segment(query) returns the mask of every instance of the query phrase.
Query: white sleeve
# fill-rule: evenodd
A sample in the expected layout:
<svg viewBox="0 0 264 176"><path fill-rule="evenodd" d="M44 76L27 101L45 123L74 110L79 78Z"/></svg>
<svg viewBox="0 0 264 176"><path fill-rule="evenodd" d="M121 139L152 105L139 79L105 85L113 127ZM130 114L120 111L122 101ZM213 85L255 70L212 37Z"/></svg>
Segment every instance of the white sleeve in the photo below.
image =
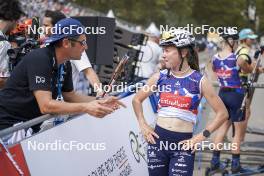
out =
<svg viewBox="0 0 264 176"><path fill-rule="evenodd" d="M81 59L79 60L71 60L72 64L74 64L79 72L83 71L85 69L90 68L92 67L88 57L85 51L82 53Z"/></svg>

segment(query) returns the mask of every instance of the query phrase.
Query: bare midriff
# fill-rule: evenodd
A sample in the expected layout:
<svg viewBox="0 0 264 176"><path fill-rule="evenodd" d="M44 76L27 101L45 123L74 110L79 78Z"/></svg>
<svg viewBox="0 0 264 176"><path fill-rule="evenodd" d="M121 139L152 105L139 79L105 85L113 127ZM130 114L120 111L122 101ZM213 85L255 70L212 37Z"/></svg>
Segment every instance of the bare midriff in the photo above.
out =
<svg viewBox="0 0 264 176"><path fill-rule="evenodd" d="M180 132L188 132L192 133L193 131L193 123L180 119L176 117L159 117L158 115L157 120L157 125L158 125L163 128L171 131Z"/></svg>

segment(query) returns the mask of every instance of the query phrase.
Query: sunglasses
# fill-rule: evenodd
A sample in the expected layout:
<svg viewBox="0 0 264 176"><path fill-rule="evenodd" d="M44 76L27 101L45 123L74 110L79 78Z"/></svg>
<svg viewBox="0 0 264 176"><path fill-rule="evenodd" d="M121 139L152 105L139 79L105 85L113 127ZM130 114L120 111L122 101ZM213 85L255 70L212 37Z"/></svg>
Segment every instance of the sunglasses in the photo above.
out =
<svg viewBox="0 0 264 176"><path fill-rule="evenodd" d="M71 38L69 38L70 41L77 42L81 44L83 46L87 46L87 44L86 40L79 41L79 40Z"/></svg>
<svg viewBox="0 0 264 176"><path fill-rule="evenodd" d="M162 33L161 40L167 40L175 37L172 33L165 31Z"/></svg>

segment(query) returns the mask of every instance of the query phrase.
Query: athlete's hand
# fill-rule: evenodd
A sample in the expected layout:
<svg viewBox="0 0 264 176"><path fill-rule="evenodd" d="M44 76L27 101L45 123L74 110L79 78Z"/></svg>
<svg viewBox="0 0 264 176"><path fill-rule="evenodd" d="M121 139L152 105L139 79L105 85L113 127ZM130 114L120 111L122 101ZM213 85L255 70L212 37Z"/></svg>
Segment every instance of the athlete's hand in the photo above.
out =
<svg viewBox="0 0 264 176"><path fill-rule="evenodd" d="M156 144L154 137L159 138L159 136L154 132L153 128L152 128L147 124L145 122L141 122L143 123L140 123L140 128L143 135L146 141L152 144Z"/></svg>
<svg viewBox="0 0 264 176"><path fill-rule="evenodd" d="M199 143L201 143L204 139L205 141L205 137L201 134L199 134L195 136L190 139L181 141L177 144L182 147L180 148L183 150L192 150L192 154L193 153L197 150L199 146L198 147Z"/></svg>

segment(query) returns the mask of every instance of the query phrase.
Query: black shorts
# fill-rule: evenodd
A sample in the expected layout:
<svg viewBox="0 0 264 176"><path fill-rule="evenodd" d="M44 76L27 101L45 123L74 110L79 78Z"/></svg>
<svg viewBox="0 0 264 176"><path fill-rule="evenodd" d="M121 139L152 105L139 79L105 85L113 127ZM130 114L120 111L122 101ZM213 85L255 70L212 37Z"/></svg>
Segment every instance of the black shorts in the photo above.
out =
<svg viewBox="0 0 264 176"><path fill-rule="evenodd" d="M220 88L219 95L228 111L229 116L229 120L230 118L232 122L240 122L245 120L245 113L241 110L241 106L244 98L244 90L240 88Z"/></svg>
<svg viewBox="0 0 264 176"><path fill-rule="evenodd" d="M170 131L161 127L156 124L155 131L160 137L155 139L156 144L150 144L149 142L148 149L148 166L149 176L193 176L194 163L195 155L190 150L186 150L180 149L181 145L178 145L180 141L185 140L192 138L192 133L186 133Z"/></svg>

